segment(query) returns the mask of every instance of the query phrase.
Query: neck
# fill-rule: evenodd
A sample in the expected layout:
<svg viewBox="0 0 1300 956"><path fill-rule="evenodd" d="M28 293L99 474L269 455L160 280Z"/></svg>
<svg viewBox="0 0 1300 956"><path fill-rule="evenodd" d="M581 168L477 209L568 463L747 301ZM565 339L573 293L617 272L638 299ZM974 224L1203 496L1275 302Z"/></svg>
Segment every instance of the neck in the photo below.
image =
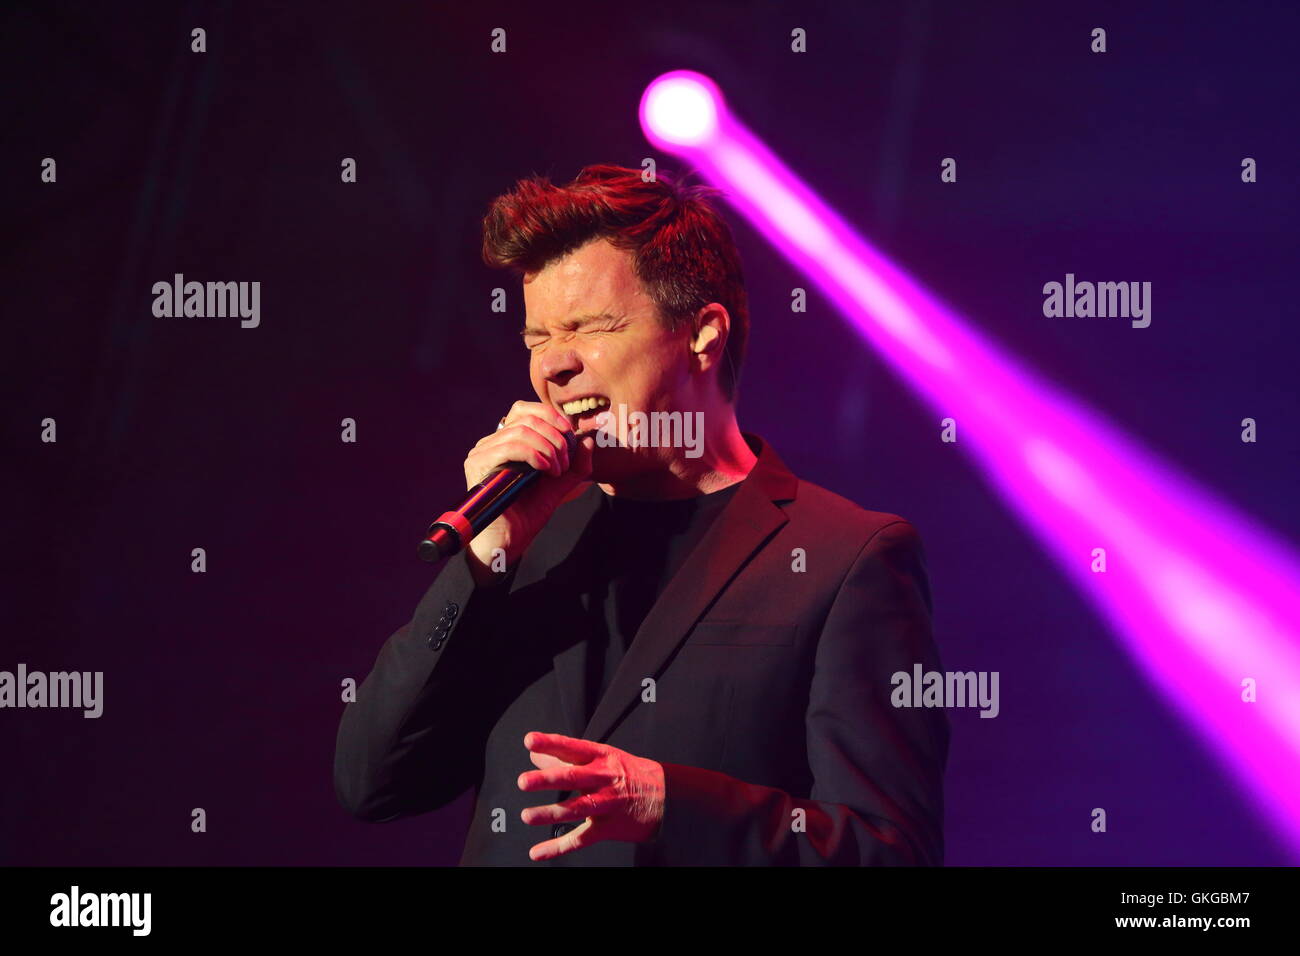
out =
<svg viewBox="0 0 1300 956"><path fill-rule="evenodd" d="M728 405L726 414L712 418L716 422L715 429L706 429L699 458L690 458L680 454L663 462L663 467L609 483L600 483L601 488L607 495L637 499L679 499L715 492L742 480L749 474L757 461L757 457L746 442L737 425L733 406ZM704 421L712 420L707 414Z"/></svg>

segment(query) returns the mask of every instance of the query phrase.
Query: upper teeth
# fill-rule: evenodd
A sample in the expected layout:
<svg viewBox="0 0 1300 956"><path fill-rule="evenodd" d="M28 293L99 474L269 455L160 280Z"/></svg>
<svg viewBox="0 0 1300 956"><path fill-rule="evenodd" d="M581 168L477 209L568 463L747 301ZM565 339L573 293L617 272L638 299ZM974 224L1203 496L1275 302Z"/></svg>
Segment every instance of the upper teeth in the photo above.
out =
<svg viewBox="0 0 1300 956"><path fill-rule="evenodd" d="M605 407L609 405L609 401L607 398L596 396L584 398L564 403L561 407L563 412L567 415L578 414L582 412L597 408Z"/></svg>

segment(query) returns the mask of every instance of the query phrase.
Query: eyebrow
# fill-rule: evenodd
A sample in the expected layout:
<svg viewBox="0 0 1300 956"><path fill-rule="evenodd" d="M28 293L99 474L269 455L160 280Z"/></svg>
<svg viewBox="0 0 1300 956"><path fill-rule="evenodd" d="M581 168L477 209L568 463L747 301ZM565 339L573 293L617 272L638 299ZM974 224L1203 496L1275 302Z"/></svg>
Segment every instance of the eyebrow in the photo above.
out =
<svg viewBox="0 0 1300 956"><path fill-rule="evenodd" d="M558 324L565 329L574 329L598 322L605 321L618 320L623 317L607 312L589 313L570 318ZM520 332L521 337L531 335L548 335L547 329L526 325Z"/></svg>

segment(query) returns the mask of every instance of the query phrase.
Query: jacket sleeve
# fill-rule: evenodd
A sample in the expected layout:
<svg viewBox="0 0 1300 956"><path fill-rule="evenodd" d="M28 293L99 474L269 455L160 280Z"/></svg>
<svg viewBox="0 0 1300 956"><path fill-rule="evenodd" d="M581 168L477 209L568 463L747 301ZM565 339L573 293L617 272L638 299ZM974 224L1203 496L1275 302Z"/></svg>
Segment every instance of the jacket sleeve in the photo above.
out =
<svg viewBox="0 0 1300 956"><path fill-rule="evenodd" d="M932 605L920 538L912 524L898 519L878 530L860 551L834 599L819 638L806 717L807 755L813 783L809 795L795 795L700 768L665 763L665 809L660 831L648 848L661 864L676 865L705 861L734 865L942 865L942 779L948 751L949 726L943 708L893 707L894 673L905 672L910 678L916 663L926 672L939 670L940 663L931 632Z"/></svg>
<svg viewBox="0 0 1300 956"><path fill-rule="evenodd" d="M370 822L384 822L440 808L477 783L481 775L484 745L491 726L490 693L463 693L467 685L491 686L491 646L496 636L513 572L503 582L487 587L476 586L468 564L466 551L449 558L420 602L411 620L387 640L353 702L347 703L337 733L334 767L335 792L342 807L355 817Z"/></svg>

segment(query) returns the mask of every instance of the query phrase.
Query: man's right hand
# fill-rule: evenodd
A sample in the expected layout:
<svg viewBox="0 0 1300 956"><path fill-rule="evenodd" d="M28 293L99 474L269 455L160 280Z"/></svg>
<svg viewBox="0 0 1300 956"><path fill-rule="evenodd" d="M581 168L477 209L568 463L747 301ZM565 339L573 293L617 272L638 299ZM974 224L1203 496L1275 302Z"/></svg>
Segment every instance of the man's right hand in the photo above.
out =
<svg viewBox="0 0 1300 956"><path fill-rule="evenodd" d="M548 404L518 400L511 408L502 427L481 439L469 453L464 464L467 489L479 483L493 471L510 462L523 462L542 473L495 521L472 538L467 556L476 584L489 585L505 578L504 571L513 566L556 509L576 487L590 479L594 439L591 435L582 439L571 461L565 435L574 431L569 418Z"/></svg>

